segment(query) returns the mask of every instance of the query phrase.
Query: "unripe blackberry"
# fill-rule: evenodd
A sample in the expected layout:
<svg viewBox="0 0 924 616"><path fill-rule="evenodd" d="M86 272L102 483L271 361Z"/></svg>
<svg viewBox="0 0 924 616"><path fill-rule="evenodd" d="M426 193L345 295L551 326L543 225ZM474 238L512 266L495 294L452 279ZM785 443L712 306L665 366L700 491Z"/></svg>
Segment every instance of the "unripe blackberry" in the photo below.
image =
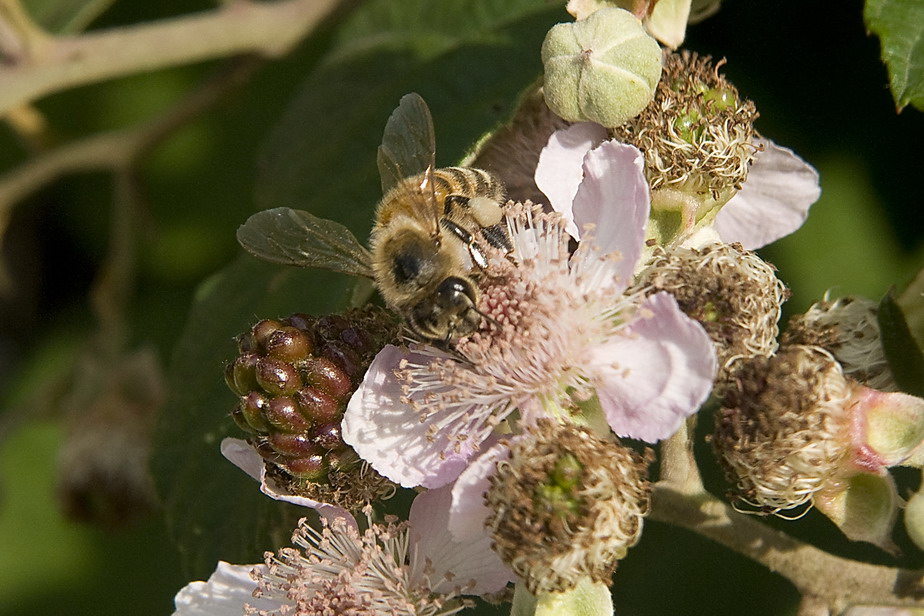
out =
<svg viewBox="0 0 924 616"><path fill-rule="evenodd" d="M231 414L236 424L250 435L249 441L272 467L273 475L295 493L332 502L331 491L345 508L350 508L391 489L386 480L361 468L361 459L343 442L340 425L346 405L376 353L395 337L397 330L395 320L382 309L369 307L319 318L297 313L283 319L263 319L237 338L240 355L225 367L225 380L232 392L239 396L239 402Z"/></svg>

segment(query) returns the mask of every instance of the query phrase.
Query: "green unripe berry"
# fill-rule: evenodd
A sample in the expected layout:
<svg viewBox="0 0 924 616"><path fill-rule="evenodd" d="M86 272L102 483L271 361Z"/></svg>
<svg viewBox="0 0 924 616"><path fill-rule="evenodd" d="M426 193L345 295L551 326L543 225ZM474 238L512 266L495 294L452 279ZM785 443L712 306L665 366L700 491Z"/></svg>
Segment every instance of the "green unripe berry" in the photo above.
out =
<svg viewBox="0 0 924 616"><path fill-rule="evenodd" d="M303 332L293 327L285 326L274 331L266 338L265 347L267 356L289 361L295 361L307 358L313 351L313 341Z"/></svg>
<svg viewBox="0 0 924 616"><path fill-rule="evenodd" d="M323 455L315 454L299 458L289 459L283 465L289 474L297 478L314 482L320 482L326 480L328 473L328 466Z"/></svg>
<svg viewBox="0 0 924 616"><path fill-rule="evenodd" d="M557 460L551 477L555 484L565 490L572 490L580 486L583 470L583 466L577 458L573 454L568 454L562 456Z"/></svg>
<svg viewBox="0 0 924 616"><path fill-rule="evenodd" d="M721 111L734 108L738 105L738 101L734 92L726 88L707 88L703 90L703 96L704 100L707 104L712 103L716 111Z"/></svg>
<svg viewBox="0 0 924 616"><path fill-rule="evenodd" d="M265 411L266 420L274 427L282 432L291 433L296 433L305 432L310 429L311 423L300 411L298 406L291 396L278 396L270 400Z"/></svg>
<svg viewBox="0 0 924 616"><path fill-rule="evenodd" d="M675 128L682 139L688 143L694 144L702 137L704 130L701 124L702 115L692 109L677 118L674 122Z"/></svg>

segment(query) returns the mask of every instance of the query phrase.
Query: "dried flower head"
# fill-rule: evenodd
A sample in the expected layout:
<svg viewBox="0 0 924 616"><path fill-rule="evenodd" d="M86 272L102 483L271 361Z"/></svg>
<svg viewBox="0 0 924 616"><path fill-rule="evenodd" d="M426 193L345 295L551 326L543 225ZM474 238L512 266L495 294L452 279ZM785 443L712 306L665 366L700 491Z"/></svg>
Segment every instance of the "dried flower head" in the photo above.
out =
<svg viewBox="0 0 924 616"><path fill-rule="evenodd" d="M846 296L832 301L827 298L812 305L805 314L791 318L783 338L784 343L816 345L826 349L837 359L846 375L871 388L883 391L894 391L898 390L884 353L880 338L880 330L877 316L879 307L876 302L860 296Z"/></svg>
<svg viewBox="0 0 924 616"><path fill-rule="evenodd" d="M146 348L118 357L115 361L95 349L76 364L72 388L60 403L67 414L68 424L66 438L57 459L57 495L66 516L79 521L109 527L118 527L141 518L156 506L157 496L149 466L151 435L157 415L166 397L166 389L161 367L154 351Z"/></svg>
<svg viewBox="0 0 924 616"><path fill-rule="evenodd" d="M723 393L723 407L717 415L713 445L731 483L735 484L737 498L765 513L773 514L805 504L835 477L851 445L851 422L847 407L853 391L834 358L821 347L795 345L784 347L772 358L758 356L743 362L736 372L734 383Z"/></svg>
<svg viewBox="0 0 924 616"><path fill-rule="evenodd" d="M678 247L668 250L658 249L636 286L650 293L665 291L673 295L684 312L701 324L715 345L719 366L718 381L726 381L732 374L737 361L757 356L770 357L777 349L778 325L782 304L789 296L788 290L776 275L774 267L740 245L714 242L698 248Z"/></svg>
<svg viewBox="0 0 924 616"><path fill-rule="evenodd" d="M638 454L618 444L601 439L585 428L543 419L526 435L511 442L508 459L498 461L485 501L491 511L486 523L494 540L494 548L525 583L530 592L537 595L570 590L583 578L609 585L616 563L641 536L643 518L648 512L650 487L646 479L646 463Z"/></svg>
<svg viewBox="0 0 924 616"><path fill-rule="evenodd" d="M736 88L717 71L723 62L714 65L710 57L684 51L666 56L663 73L652 101L637 117L612 130L612 136L618 140L634 145L644 152L646 175L652 190L669 189L697 195L708 195L724 204L741 187L747 178L749 164L755 152L753 124L758 115L752 102L741 99Z"/></svg>

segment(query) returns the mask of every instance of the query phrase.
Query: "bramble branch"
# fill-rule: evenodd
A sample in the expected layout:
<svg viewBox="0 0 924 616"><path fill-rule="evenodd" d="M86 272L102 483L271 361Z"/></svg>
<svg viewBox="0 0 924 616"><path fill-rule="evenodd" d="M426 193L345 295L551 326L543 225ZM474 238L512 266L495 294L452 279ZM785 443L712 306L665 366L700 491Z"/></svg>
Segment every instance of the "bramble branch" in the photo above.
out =
<svg viewBox="0 0 924 616"><path fill-rule="evenodd" d="M129 26L71 36L49 36L34 29L17 27L22 20L11 20L7 11L0 11L0 23L6 15L6 39L20 38L3 46L8 52L14 49L19 53L6 53L6 63L0 65L0 116L15 107L55 92L116 77L238 54L252 53L267 57L277 57L285 54L337 6L342 0L278 0L274 2L258 2L239 0L207 12L165 20L157 23Z"/></svg>
<svg viewBox="0 0 924 616"><path fill-rule="evenodd" d="M812 606L827 605L833 614L853 605L883 605L901 607L924 607L924 585L921 572L868 564L837 557L771 528L752 518L738 513L731 507L706 492L696 494L684 493L668 482L661 481L654 486L651 519L685 528L717 542L761 564L786 578L794 584Z"/></svg>
<svg viewBox="0 0 924 616"><path fill-rule="evenodd" d="M163 113L149 121L134 126L95 135L67 144L43 154L0 176L0 220L6 220L12 206L36 190L65 174L93 170L115 170L135 166L139 158L172 132L218 102L230 90L244 82L259 64L255 58L234 61L231 66L221 71ZM5 225L0 225L1 232Z"/></svg>

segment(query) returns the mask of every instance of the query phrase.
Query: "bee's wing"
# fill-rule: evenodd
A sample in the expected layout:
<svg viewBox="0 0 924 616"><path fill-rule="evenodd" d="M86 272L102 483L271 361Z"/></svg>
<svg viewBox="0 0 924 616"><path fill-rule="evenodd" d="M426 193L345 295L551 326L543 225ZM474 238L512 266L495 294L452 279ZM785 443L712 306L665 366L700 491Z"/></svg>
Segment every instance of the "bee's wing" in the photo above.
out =
<svg viewBox="0 0 924 616"><path fill-rule="evenodd" d="M433 173L435 166L435 137L432 119L429 109L421 96L414 92L404 96L386 124L377 159L384 195L397 187L404 192L403 196L414 208L417 220L430 226L429 230L434 237L439 234L439 213L434 190ZM421 180L412 184L402 180L420 175Z"/></svg>
<svg viewBox="0 0 924 616"><path fill-rule="evenodd" d="M261 211L251 216L237 231L237 239L246 250L257 257L271 262L296 266L326 269L347 274L372 278L373 274L370 265L371 257L369 252L346 227L333 221L317 217L305 211L282 207Z"/></svg>

